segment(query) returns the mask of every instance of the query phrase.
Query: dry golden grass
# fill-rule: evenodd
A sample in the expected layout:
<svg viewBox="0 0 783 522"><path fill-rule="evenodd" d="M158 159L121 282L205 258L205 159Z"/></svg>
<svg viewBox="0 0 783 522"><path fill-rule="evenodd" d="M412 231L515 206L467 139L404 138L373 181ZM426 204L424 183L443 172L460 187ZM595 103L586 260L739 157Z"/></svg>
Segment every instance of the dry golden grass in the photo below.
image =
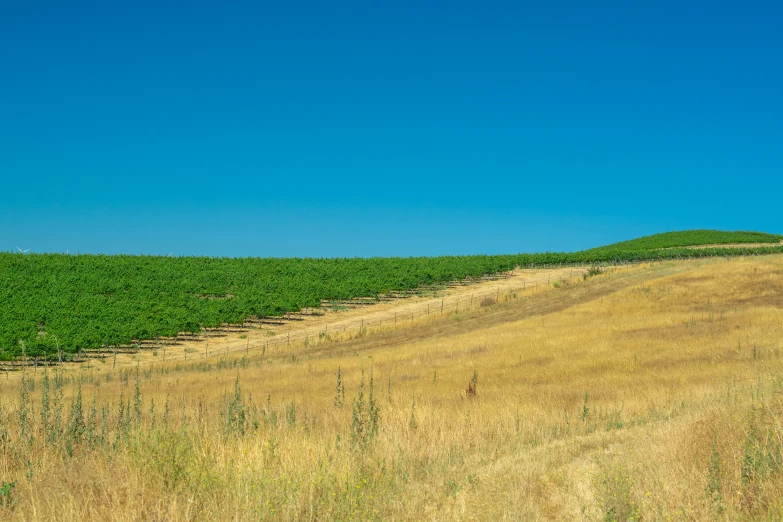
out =
<svg viewBox="0 0 783 522"><path fill-rule="evenodd" d="M783 288L783 256L757 258L679 262L641 266L524 295L509 301L410 326L383 329L348 340L316 342L273 353L234 354L221 359L147 364L135 368L64 371L62 426L68 426L78 385L81 381L83 424L72 420L70 430L46 430L41 420L43 378L39 369L29 401L21 399L19 378L0 381L0 482L17 481L9 495L0 496L0 520L371 520L778 520L783 518L783 417L781 357ZM370 379L373 399L380 412L377 435L368 434ZM352 420L363 372L364 408L359 429ZM344 406L335 406L338 367L344 387ZM465 393L473 377L477 383L475 397ZM96 402L95 421L90 422L93 396Z"/></svg>

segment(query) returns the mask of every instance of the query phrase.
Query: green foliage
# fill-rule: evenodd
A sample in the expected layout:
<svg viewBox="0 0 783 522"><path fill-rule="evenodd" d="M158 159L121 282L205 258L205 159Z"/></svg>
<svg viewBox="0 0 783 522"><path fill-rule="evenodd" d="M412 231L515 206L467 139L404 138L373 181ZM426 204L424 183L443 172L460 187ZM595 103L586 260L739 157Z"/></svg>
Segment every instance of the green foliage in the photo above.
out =
<svg viewBox="0 0 783 522"><path fill-rule="evenodd" d="M342 368L338 367L337 377L336 381L336 385L334 401L334 406L341 408L344 404L345 395L344 386L343 381L342 383L341 369Z"/></svg>
<svg viewBox="0 0 783 522"><path fill-rule="evenodd" d="M45 439L47 444L54 445L59 439L62 432L63 420L63 394L64 378L60 372L55 373L53 381L53 389L50 395L49 386L48 372L44 373L44 390L46 392L42 398L42 410L45 401L49 403L48 407L51 413L50 419L47 424L43 425Z"/></svg>
<svg viewBox="0 0 783 522"><path fill-rule="evenodd" d="M102 440L102 438L99 434L98 429L98 421L97 400L94 394L91 402L86 424L85 433L85 441L88 449L93 449L97 447Z"/></svg>
<svg viewBox="0 0 783 522"><path fill-rule="evenodd" d="M354 446L364 446L367 440L367 408L364 390L364 371L362 370L361 378L357 396L353 404L352 413L351 440Z"/></svg>
<svg viewBox="0 0 783 522"><path fill-rule="evenodd" d="M374 382L373 373L371 372L368 397L365 397L365 388L364 371L362 370L361 378L357 396L353 403L352 418L352 428L351 441L355 447L360 449L365 447L377 436L379 427L380 417L380 409L374 391Z"/></svg>
<svg viewBox="0 0 783 522"><path fill-rule="evenodd" d="M456 497L458 493L462 490L462 486L461 486L453 479L449 479L445 487L445 496L450 497Z"/></svg>
<svg viewBox="0 0 783 522"><path fill-rule="evenodd" d="M30 398L30 387L28 379L23 375L20 381L19 407L17 411L19 431L19 439L22 441L26 441L32 444L33 437L32 433L32 426Z"/></svg>
<svg viewBox="0 0 783 522"><path fill-rule="evenodd" d="M65 449L68 456L73 456L75 449L82 441L83 436L86 430L86 426L83 413L82 402L82 394L81 385L79 383L76 397L72 403L66 427L65 438Z"/></svg>
<svg viewBox="0 0 783 522"><path fill-rule="evenodd" d="M373 372L371 371L369 388L368 409L368 435L371 440L376 437L378 433L380 420L380 409L374 394L374 385Z"/></svg>
<svg viewBox="0 0 783 522"><path fill-rule="evenodd" d="M768 243L773 244L780 243L783 235L744 231L693 230L692 230L687 231L679 231L656 234L592 249L586 252L617 251L642 251L691 246L754 243Z"/></svg>
<svg viewBox="0 0 783 522"><path fill-rule="evenodd" d="M336 301L471 277L512 269L520 262L519 255L424 258L316 259L286 259L126 256L41 254L22 256L0 252L0 357L23 356L48 356L56 359L59 349L72 354L83 348L129 345L135 340L151 339L158 336L174 336L179 332L200 333L202 327L211 328L227 323L238 323L253 316L278 316L307 307L318 308L323 299Z"/></svg>
<svg viewBox="0 0 783 522"><path fill-rule="evenodd" d="M131 453L139 466L152 474L161 478L164 491L175 491L182 488L191 488L196 486L200 465L196 451L194 440L191 434L183 430L144 430L137 433L131 445Z"/></svg>
<svg viewBox="0 0 783 522"><path fill-rule="evenodd" d="M40 416L41 420L41 429L44 434L49 433L50 427L51 405L50 383L47 370L45 371L42 380L42 392Z"/></svg>
<svg viewBox="0 0 783 522"><path fill-rule="evenodd" d="M140 389L140 385L139 364L137 364L135 377L134 384L134 405L133 409L134 415L134 421L137 425L141 422L142 412L142 403Z"/></svg>
<svg viewBox="0 0 783 522"><path fill-rule="evenodd" d="M717 446L717 435L713 440L712 450L711 452L707 484L705 492L715 512L715 516L719 516L724 512L723 504L721 458Z"/></svg>
<svg viewBox="0 0 783 522"><path fill-rule="evenodd" d="M744 253L735 249L713 247L695 250L683 246L734 243L769 243L770 247L759 247L748 250L758 254L783 252L779 235L750 232L728 232L699 230L660 234L580 252L474 256L457 256L402 258L304 259L125 256L0 253L0 359L23 356L58 358L61 349L65 358L83 349L130 344L134 341L175 335L179 332L197 333L227 323L238 323L255 316L278 316L307 307L318 308L323 300L335 303L340 300L414 288L509 270L519 266L599 263L735 255Z"/></svg>
<svg viewBox="0 0 783 522"><path fill-rule="evenodd" d="M289 427L295 427L297 420L296 403L292 400L286 408L286 419Z"/></svg>
<svg viewBox="0 0 783 522"><path fill-rule="evenodd" d="M246 433L250 425L250 407L243 402L239 380L239 376L237 375L234 388L234 394L224 414L224 433L227 435L233 435L240 436Z"/></svg>
<svg viewBox="0 0 783 522"><path fill-rule="evenodd" d="M618 456L610 456L609 458L598 461L599 472L594 484L601 510L603 514L602 518L603 522L628 522L641 520L640 507L634 500L633 492L635 483L630 472Z"/></svg>
<svg viewBox="0 0 783 522"><path fill-rule="evenodd" d="M583 274L583 280L587 281L586 280L592 277L599 275L603 273L603 270L598 266L593 266L589 268L587 272Z"/></svg>
<svg viewBox="0 0 783 522"><path fill-rule="evenodd" d="M588 399L589 397L587 392L585 392L583 405L582 408L581 415L581 419L582 421L586 421L590 415L590 408L588 404Z"/></svg>
<svg viewBox="0 0 783 522"><path fill-rule="evenodd" d="M12 493L13 490L16 486L16 481L8 482L3 481L0 485L0 507L5 506L9 506L13 504Z"/></svg>

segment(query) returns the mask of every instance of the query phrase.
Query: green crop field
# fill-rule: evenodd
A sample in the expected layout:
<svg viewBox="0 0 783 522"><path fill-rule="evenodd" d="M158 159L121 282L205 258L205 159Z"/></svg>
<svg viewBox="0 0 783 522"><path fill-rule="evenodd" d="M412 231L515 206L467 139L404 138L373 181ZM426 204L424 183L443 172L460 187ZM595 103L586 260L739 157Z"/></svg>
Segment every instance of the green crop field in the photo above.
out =
<svg viewBox="0 0 783 522"><path fill-rule="evenodd" d="M34 254L0 253L0 360L22 355L43 356L57 352L74 353L81 349L122 345L159 336L173 336L180 332L193 332L227 323L240 323L251 317L277 316L306 307L318 307L322 301L375 296L382 293L506 271L519 266L636 261L658 259L735 255L746 251L727 248L688 249L684 246L729 243L770 243L770 247L747 247L750 254L783 253L779 235L750 232L690 231L656 235L580 252L448 257L324 259L229 258Z"/></svg>
<svg viewBox="0 0 783 522"><path fill-rule="evenodd" d="M690 246L753 243L762 243L779 244L783 236L776 234L771 234L758 232L742 231L732 232L712 230L690 230L662 233L643 237L589 250L588 252L615 251L641 251Z"/></svg>

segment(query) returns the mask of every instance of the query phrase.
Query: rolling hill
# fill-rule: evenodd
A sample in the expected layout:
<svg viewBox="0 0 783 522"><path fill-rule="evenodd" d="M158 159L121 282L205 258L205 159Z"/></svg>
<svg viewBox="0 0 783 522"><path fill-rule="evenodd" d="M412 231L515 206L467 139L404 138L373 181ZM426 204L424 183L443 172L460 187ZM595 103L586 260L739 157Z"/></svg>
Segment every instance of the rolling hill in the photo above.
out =
<svg viewBox="0 0 783 522"><path fill-rule="evenodd" d="M128 256L0 253L0 360L21 356L49 356L62 350L67 356L83 349L123 345L160 336L171 337L180 332L194 332L228 323L236 324L257 316L278 316L307 307L319 307L323 300L340 300L406 290L511 270L518 267L627 262L650 260L783 252L780 235L755 232L732 232L696 230L659 234L574 253L547 253L482 256L456 256L405 258L303 259ZM749 244L747 249L713 247L696 250L686 247L718 244Z"/></svg>

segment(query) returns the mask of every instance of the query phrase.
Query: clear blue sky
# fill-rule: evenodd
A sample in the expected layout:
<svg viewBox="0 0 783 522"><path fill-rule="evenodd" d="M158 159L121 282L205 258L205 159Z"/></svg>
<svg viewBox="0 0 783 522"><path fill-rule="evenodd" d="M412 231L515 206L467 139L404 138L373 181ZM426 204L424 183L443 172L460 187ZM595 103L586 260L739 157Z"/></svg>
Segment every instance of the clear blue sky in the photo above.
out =
<svg viewBox="0 0 783 522"><path fill-rule="evenodd" d="M37 252L146 253L245 256L343 256L461 254L580 249L661 231L691 228L750 229L783 233L783 4L779 2L401 2L94 2L0 2L0 249L30 248Z"/></svg>

